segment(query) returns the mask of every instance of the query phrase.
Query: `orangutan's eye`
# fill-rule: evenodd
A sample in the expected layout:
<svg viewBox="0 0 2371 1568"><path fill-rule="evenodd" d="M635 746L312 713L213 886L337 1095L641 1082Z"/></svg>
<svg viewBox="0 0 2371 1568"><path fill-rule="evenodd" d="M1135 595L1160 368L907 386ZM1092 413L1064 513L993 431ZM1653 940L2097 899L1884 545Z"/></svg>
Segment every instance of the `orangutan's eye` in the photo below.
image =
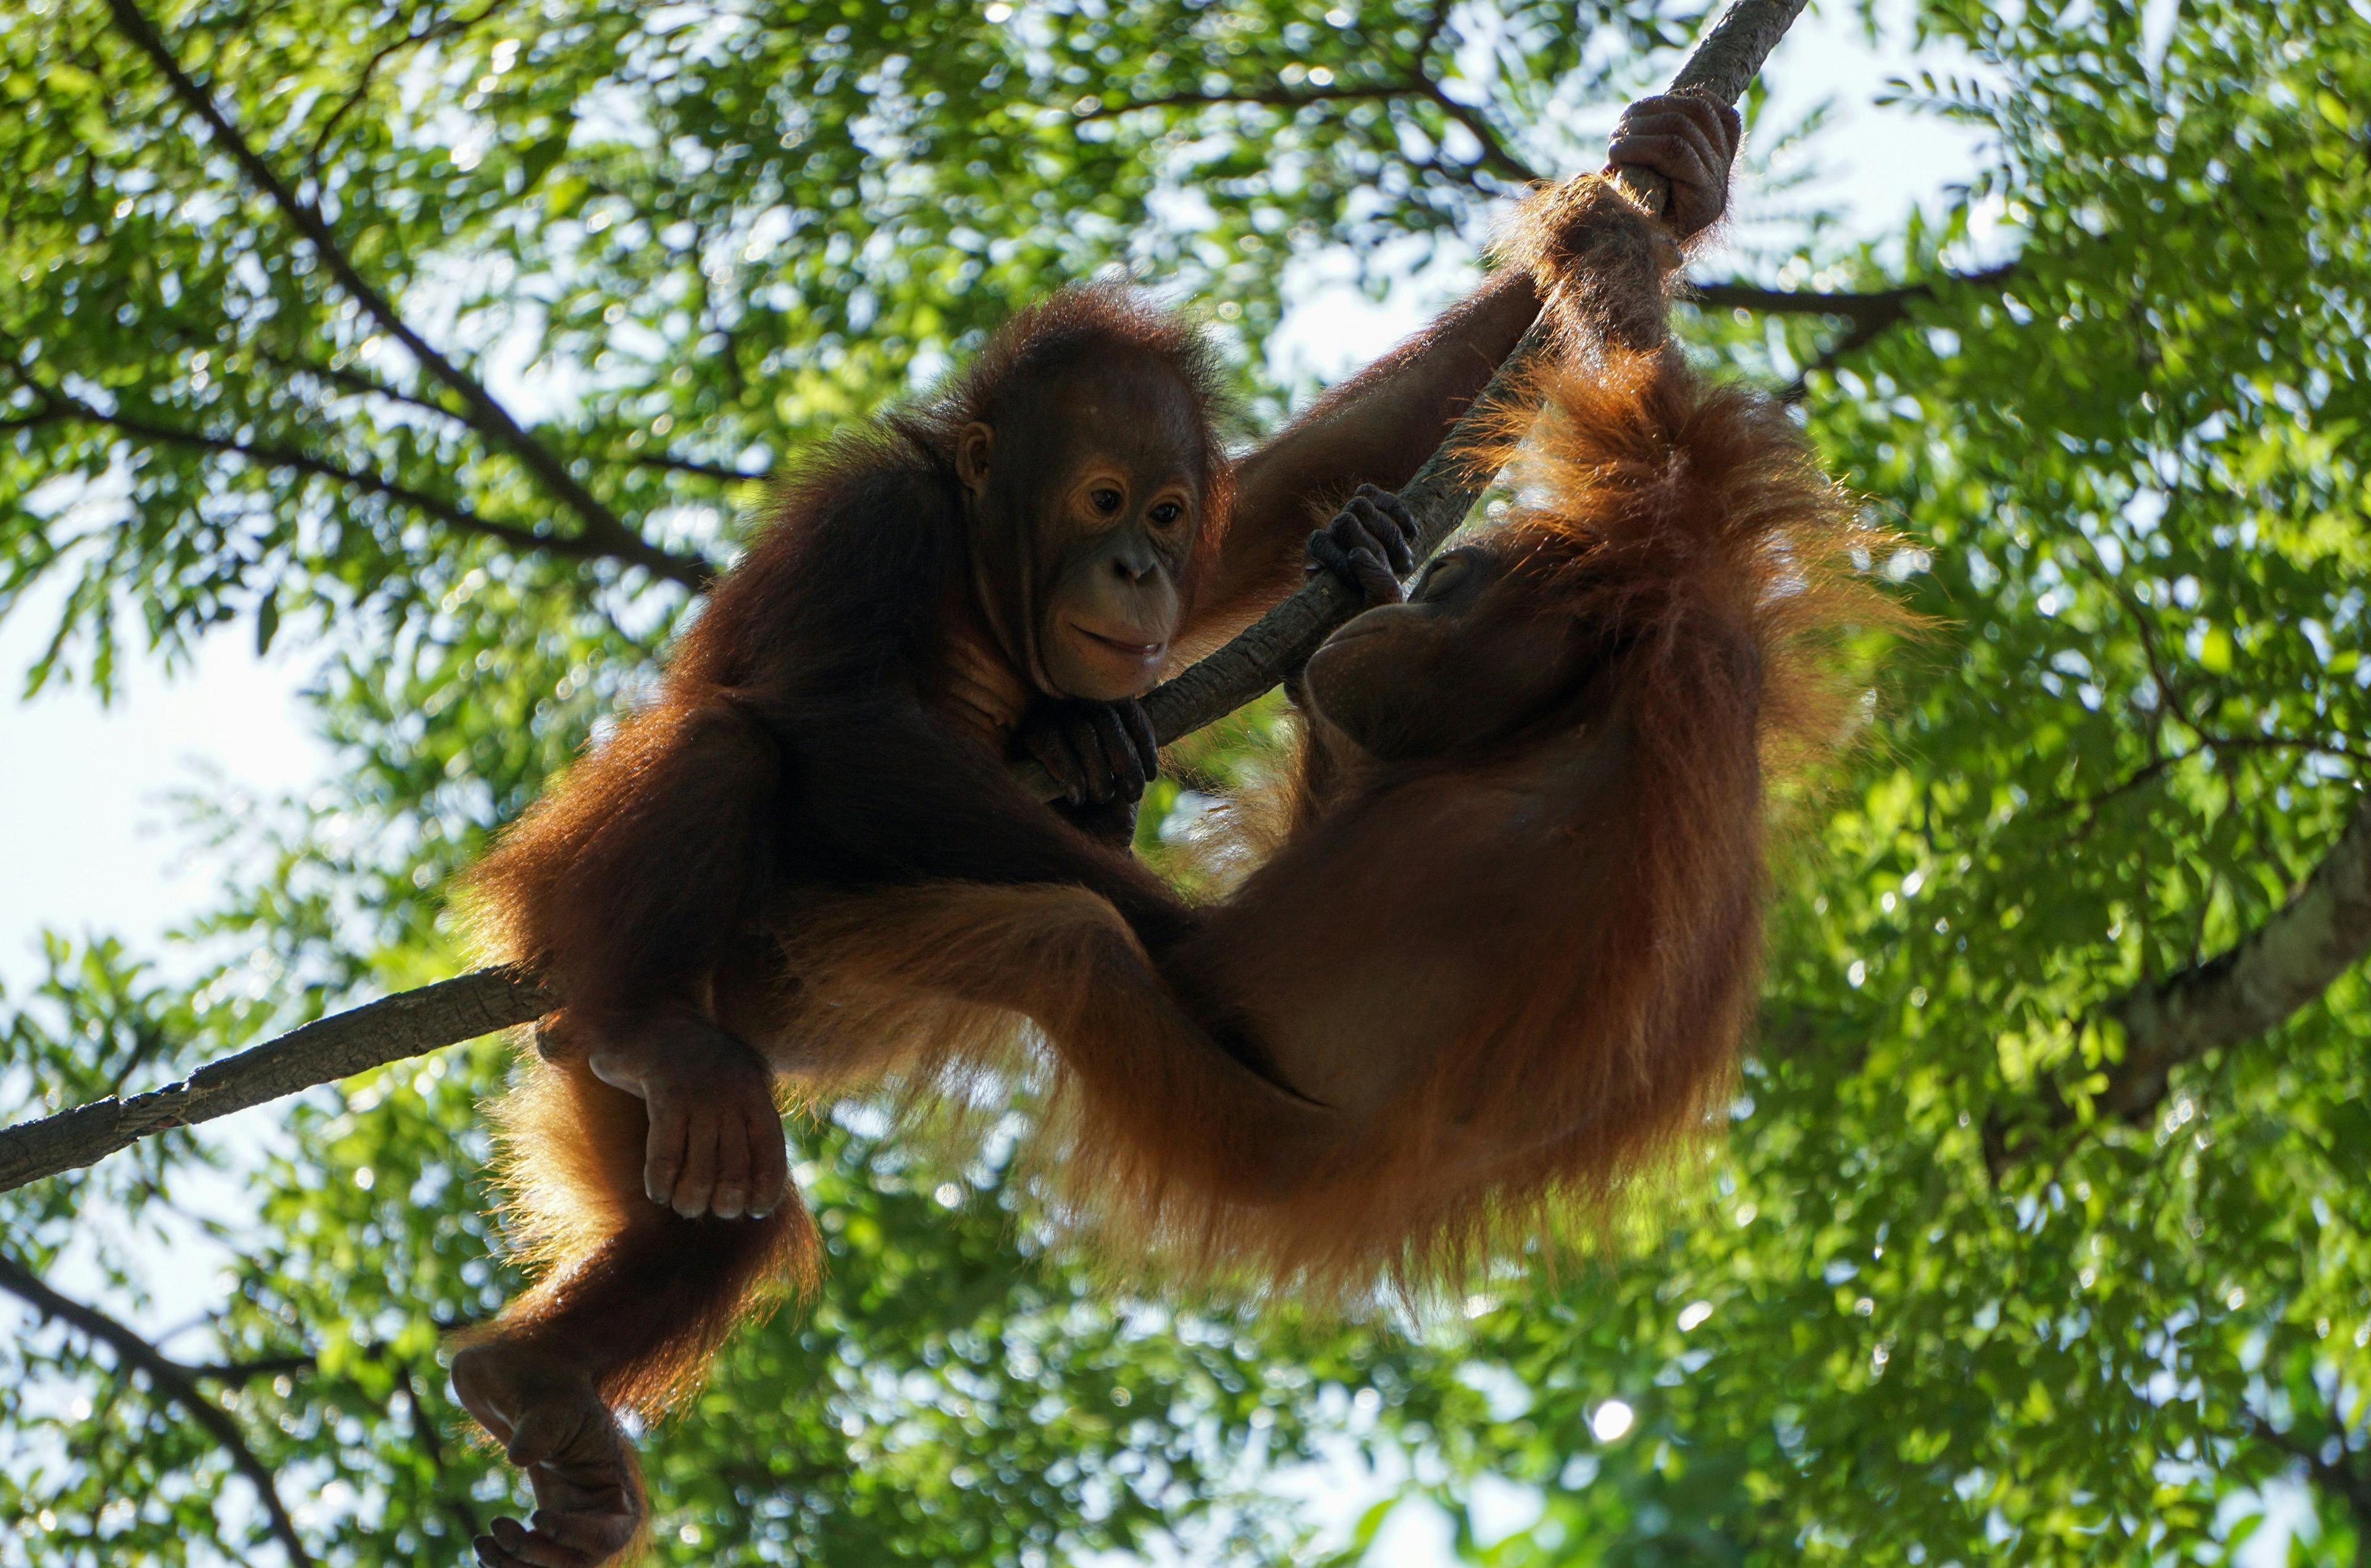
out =
<svg viewBox="0 0 2371 1568"><path fill-rule="evenodd" d="M1120 506L1123 497L1117 490L1107 487L1101 487L1092 491L1089 500L1098 512L1107 515L1116 513Z"/></svg>
<svg viewBox="0 0 2371 1568"><path fill-rule="evenodd" d="M1444 597L1472 571L1471 559L1461 552L1452 551L1435 558L1427 568L1411 596L1415 600L1427 601Z"/></svg>
<svg viewBox="0 0 2371 1568"><path fill-rule="evenodd" d="M1150 516L1155 525L1165 528L1176 523L1183 514L1184 510L1181 503L1172 501L1160 503L1151 510Z"/></svg>

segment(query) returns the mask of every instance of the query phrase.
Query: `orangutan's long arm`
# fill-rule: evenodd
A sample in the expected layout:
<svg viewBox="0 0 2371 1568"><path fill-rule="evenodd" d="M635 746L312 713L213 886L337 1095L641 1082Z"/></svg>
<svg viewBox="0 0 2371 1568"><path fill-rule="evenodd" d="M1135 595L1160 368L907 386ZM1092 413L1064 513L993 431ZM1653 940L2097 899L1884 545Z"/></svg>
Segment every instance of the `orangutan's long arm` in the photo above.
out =
<svg viewBox="0 0 2371 1568"><path fill-rule="evenodd" d="M1209 581L1198 597L1190 638L1197 647L1230 635L1301 582L1308 536L1361 482L1395 491L1416 473L1536 318L1542 300L1527 270L1508 267L1421 332L1335 388L1239 465L1234 513Z"/></svg>
<svg viewBox="0 0 2371 1568"><path fill-rule="evenodd" d="M1411 340L1334 390L1239 466L1233 518L1200 597L1185 651L1199 651L1233 631L1300 583L1306 536L1361 482L1397 491L1417 471L1530 327L1543 306L1541 288L1567 282L1575 258L1561 253L1567 204L1579 181L1536 190L1516 213L1499 246L1501 267L1480 289ZM1660 226L1676 241L1702 231L1720 216L1741 126L1735 110L1707 95L1681 93L1641 99L1625 113L1608 147L1612 163L1646 169L1668 180L1672 196Z"/></svg>

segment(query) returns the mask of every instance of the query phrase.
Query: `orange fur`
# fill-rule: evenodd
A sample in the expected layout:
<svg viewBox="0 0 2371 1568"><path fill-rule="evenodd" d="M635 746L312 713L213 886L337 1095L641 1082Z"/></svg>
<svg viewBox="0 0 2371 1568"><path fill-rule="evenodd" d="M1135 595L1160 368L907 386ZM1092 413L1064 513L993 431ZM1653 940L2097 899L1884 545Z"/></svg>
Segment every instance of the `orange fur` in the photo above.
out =
<svg viewBox="0 0 2371 1568"><path fill-rule="evenodd" d="M1517 509L1480 544L1509 567L1498 616L1555 617L1594 651L1544 720L1476 756L1358 764L1334 778L1321 741L1303 767L1313 794L1278 852L1206 917L1201 935L1155 966L1104 902L1081 890L936 886L826 902L793 927L811 1007L797 1028L831 1068L817 1088L835 1092L894 1074L924 1088L1013 1069L1037 1032L1049 1080L1035 1152L1064 1215L1113 1251L1327 1299L1358 1294L1385 1275L1405 1286L1456 1279L1503 1250L1552 1239L1570 1217L1601 1219L1704 1128L1725 1099L1754 1003L1773 792L1847 740L1858 692L1836 643L1847 626L1906 628L1910 619L1856 568L1891 543L1823 474L1781 408L1743 389L1705 385L1671 352L1625 348L1581 317L1594 352L1540 377L1541 417L1509 456ZM1359 1072L1358 1033L1307 1016L1358 1017L1363 994L1426 970L1443 1016L1382 1101L1354 1113L1293 1101L1244 1067L1242 1055L1293 1086Z"/></svg>
<svg viewBox="0 0 2371 1568"><path fill-rule="evenodd" d="M989 516L965 499L954 468L957 437L973 422L989 423L1021 481L1054 483L1064 472L1042 460L1051 438L1076 432L1080 378L1165 375L1187 394L1175 442L1201 479L1209 524L1180 581L1189 609L1179 647L1259 610L1299 581L1311 498L1344 494L1361 478L1397 483L1475 391L1518 327L1506 302L1462 309L1335 393L1239 465L1219 444L1224 409L1213 352L1190 327L1119 284L1070 287L1015 318L934 394L823 446L773 492L766 525L685 630L655 697L574 764L468 875L463 895L488 961L536 968L569 1003L557 1032L596 1036L653 1010L699 1015L758 1044L786 967L772 952L779 905L819 887L879 886L926 877L1090 887L1141 932L1170 935L1186 926L1162 883L1124 852L1078 834L1005 773L1002 732L946 721L958 684L1032 698L1019 666L977 674L968 658L1010 659L991 631L1033 550L996 528L1035 525L1028 516ZM679 1227L649 1211L633 1175L642 1126L608 1095L534 1061L504 1110L509 1212L541 1280L495 1330L608 1362L621 1342L595 1308L602 1297L652 1366L607 1374L648 1401L677 1389L768 1266L804 1267L804 1220ZM620 1260L680 1246L667 1276L710 1280L716 1291L672 1337L648 1326L652 1306Z"/></svg>
<svg viewBox="0 0 2371 1568"><path fill-rule="evenodd" d="M492 1108L497 1144L496 1177L514 1248L536 1279L492 1324L460 1337L459 1344L501 1341L530 1352L548 1347L571 1361L589 1328L600 1351L595 1386L604 1401L653 1419L696 1389L709 1361L737 1322L811 1292L818 1274L820 1245L809 1215L794 1197L764 1219L685 1219L649 1202L642 1191L646 1121L642 1100L596 1079L580 1063L549 1061L526 1055L514 1090ZM622 1280L639 1286L622 1309L616 1285Z"/></svg>

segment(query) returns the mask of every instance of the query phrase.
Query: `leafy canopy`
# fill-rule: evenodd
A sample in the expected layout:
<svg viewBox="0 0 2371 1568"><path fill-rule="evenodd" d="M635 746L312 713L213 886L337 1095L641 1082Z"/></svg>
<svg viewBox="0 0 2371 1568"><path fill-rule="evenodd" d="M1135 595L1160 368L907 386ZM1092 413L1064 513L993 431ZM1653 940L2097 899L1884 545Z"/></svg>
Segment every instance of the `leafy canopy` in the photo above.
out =
<svg viewBox="0 0 2371 1568"><path fill-rule="evenodd" d="M1114 1297L1033 1241L1027 1198L995 1167L945 1172L884 1139L864 1106L801 1138L834 1270L815 1314L742 1337L701 1407L652 1447L668 1562L1054 1562L1181 1535L1197 1556L1292 1559L1313 1519L1283 1482L1310 1456L1398 1449L1475 1561L1517 1563L2221 1562L2260 1525L2262 1487L2303 1488L2306 1562L2370 1554L2370 1000L2359 965L2280 1028L2134 1090L2113 1006L2261 929L2360 810L2371 724L2364 429L2371 17L2339 0L2003 7L1926 0L1912 44L1972 57L1979 79L1905 81L1901 96L1990 133L1973 185L1875 244L1810 221L1738 264L1808 294L1713 294L1691 322L1705 354L1795 390L1831 463L1921 541L1904 589L1947 629L1896 668L1872 755L1828 800L1787 873L1762 1043L1701 1189L1596 1265L1525 1273L1437 1320L1347 1324ZM619 4L25 1L0 17L0 615L48 617L57 638L28 679L110 686L126 657L178 658L204 635L301 644L341 776L302 801L216 801L198 826L253 873L166 954L52 943L44 980L5 1002L6 1118L157 1083L304 1016L455 969L437 890L634 689L772 463L929 376L1023 298L1113 264L1169 282L1209 315L1266 419L1290 398L1263 358L1295 259L1351 255L1376 285L1470 253L1495 196L1595 160L1569 127L1666 75L1697 8L1523 3ZM434 1346L500 1300L472 1103L503 1072L484 1042L200 1136L183 1134L0 1200L7 1266L138 1329L165 1369L60 1321L0 1342L3 1563L263 1562L278 1531L251 1479L269 1478L318 1562L452 1563L511 1480L461 1436ZM1209 772L1257 766L1256 721L1197 749ZM1475 1518L1479 1476L1521 1486L1514 1532ZM1841 153L1814 121L1779 159Z"/></svg>

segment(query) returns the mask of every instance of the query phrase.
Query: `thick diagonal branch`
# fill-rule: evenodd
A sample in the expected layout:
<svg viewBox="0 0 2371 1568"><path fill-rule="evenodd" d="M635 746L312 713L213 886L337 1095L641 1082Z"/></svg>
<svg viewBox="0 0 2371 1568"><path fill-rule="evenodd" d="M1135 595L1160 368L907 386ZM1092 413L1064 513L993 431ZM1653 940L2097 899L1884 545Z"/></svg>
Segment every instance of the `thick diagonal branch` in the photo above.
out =
<svg viewBox="0 0 2371 1568"><path fill-rule="evenodd" d="M2261 1036L2319 998L2339 977L2371 953L2371 793L2365 794L2337 840L2284 906L2240 942L2189 970L2140 986L2103 1010L2122 1028L2125 1055L2108 1073L2108 1085L2094 1101L2102 1114L2131 1121L2149 1115L2163 1100L2171 1070L2225 1047Z"/></svg>
<svg viewBox="0 0 2371 1568"><path fill-rule="evenodd" d="M361 274L317 206L300 197L236 128L209 93L191 77L134 0L109 0L117 25L163 76L174 96L206 126L212 138L314 250L323 267L379 327L405 347L427 374L452 392L468 410L470 425L490 442L507 451L579 517L585 537L607 554L697 590L711 575L705 564L676 557L644 540L586 489L560 456L534 437L476 378L457 365L408 324L382 291Z"/></svg>
<svg viewBox="0 0 2371 1568"><path fill-rule="evenodd" d="M311 1023L264 1044L207 1065L184 1080L123 1101L111 1097L0 1131L0 1193L64 1170L87 1166L152 1134L207 1120L530 1020L560 1004L537 979L494 968L399 994Z"/></svg>
<svg viewBox="0 0 2371 1568"><path fill-rule="evenodd" d="M231 1417L199 1388L191 1371L168 1358L132 1329L98 1310L59 1294L13 1257L0 1252L0 1286L45 1316L108 1346L123 1368L144 1372L160 1394L180 1408L215 1440L237 1470L254 1487L273 1533L293 1564L307 1568L314 1562L279 1494L273 1471L262 1462Z"/></svg>

